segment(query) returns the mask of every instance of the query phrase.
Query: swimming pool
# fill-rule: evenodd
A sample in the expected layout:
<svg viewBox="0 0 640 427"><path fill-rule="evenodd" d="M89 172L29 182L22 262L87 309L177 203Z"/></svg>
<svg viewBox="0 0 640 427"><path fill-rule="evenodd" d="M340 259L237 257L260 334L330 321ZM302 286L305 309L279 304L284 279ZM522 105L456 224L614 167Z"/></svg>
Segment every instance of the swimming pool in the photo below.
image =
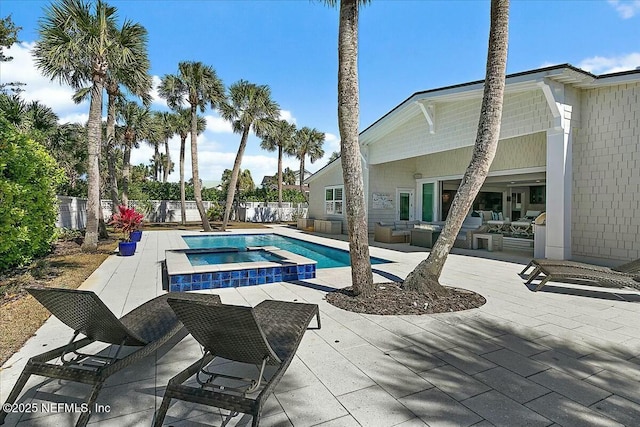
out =
<svg viewBox="0 0 640 427"><path fill-rule="evenodd" d="M326 268L345 267L350 266L349 252L347 251L298 239L274 234L236 234L232 235L200 236L182 236L189 248L193 249L200 248L239 248L273 246L302 256L317 261L317 268ZM378 264L387 263L391 261L379 258L371 257L371 264Z"/></svg>
<svg viewBox="0 0 640 427"><path fill-rule="evenodd" d="M193 266L201 265L222 264L268 261L278 262L282 260L282 258L270 252L263 250L257 250L253 251L238 251L218 252L188 253L187 257Z"/></svg>

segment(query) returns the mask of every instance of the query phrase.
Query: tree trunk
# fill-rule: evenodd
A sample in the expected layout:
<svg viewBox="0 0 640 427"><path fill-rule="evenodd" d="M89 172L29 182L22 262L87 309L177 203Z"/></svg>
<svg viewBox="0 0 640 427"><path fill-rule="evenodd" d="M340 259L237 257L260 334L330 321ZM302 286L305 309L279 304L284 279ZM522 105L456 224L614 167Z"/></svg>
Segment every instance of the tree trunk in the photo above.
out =
<svg viewBox="0 0 640 427"><path fill-rule="evenodd" d="M224 217L222 227L222 231L226 231L235 194L234 190L237 185L243 154L245 150L248 138L250 128L248 125L243 131L239 148L235 159L231 177L228 187L228 191L224 214Z"/></svg>
<svg viewBox="0 0 640 427"><path fill-rule="evenodd" d="M133 141L131 137L125 134L124 141L125 141L124 148L123 158L122 173L123 177L122 184L122 204L128 207L128 192L130 180L130 172L131 168L130 163L131 152Z"/></svg>
<svg viewBox="0 0 640 427"><path fill-rule="evenodd" d="M165 164L163 176L163 182L167 182L171 167L170 153L169 146L169 138L165 138L165 149L166 155L165 160Z"/></svg>
<svg viewBox="0 0 640 427"><path fill-rule="evenodd" d="M84 241L82 247L82 252L93 252L97 250L100 194L99 155L101 147L101 128L102 106L103 76L94 73L92 86L88 126L88 155L87 162L88 188L86 229Z"/></svg>
<svg viewBox="0 0 640 427"><path fill-rule="evenodd" d="M453 201L445 227L426 260L422 261L408 276L404 282L405 288L425 292L434 292L440 296L449 292L439 284L439 278L450 250L465 218L472 206L473 201L481 188L488 173L498 145L503 104L508 43L509 0L491 0L491 22L483 99L476 140L471 160Z"/></svg>
<svg viewBox="0 0 640 427"><path fill-rule="evenodd" d="M212 231L207 217L207 213L204 207L201 192L201 184L199 178L197 147L197 116L196 105L191 105L191 149L192 171L194 194L195 201L201 218L203 229L206 233Z"/></svg>
<svg viewBox="0 0 640 427"><path fill-rule="evenodd" d="M308 200L304 191L304 187L303 183L304 179L304 173L306 153L303 153L300 158L300 162L299 181L299 189L306 201L308 202Z"/></svg>
<svg viewBox="0 0 640 427"><path fill-rule="evenodd" d="M282 166L283 148L281 144L279 144L278 147L278 177L277 175L278 183L278 208L282 208L283 189L283 185L282 180L283 180L282 171Z"/></svg>
<svg viewBox="0 0 640 427"><path fill-rule="evenodd" d="M341 139L341 149L343 177L346 201L346 211L348 228L352 281L353 290L356 295L361 294L365 296L371 293L374 289L368 242L368 231L361 160L358 137L359 131L359 90L357 62L358 56L358 10L359 0L342 0L340 4L338 90L338 120Z"/></svg>
<svg viewBox="0 0 640 427"><path fill-rule="evenodd" d="M106 138L107 136L106 152L108 171L109 192L112 203L112 213L115 213L119 204L118 189L116 170L116 163L114 151L115 147L115 118L116 114L115 95L110 89L108 92L108 108L106 126Z"/></svg>
<svg viewBox="0 0 640 427"><path fill-rule="evenodd" d="M180 160L180 185L181 207L181 224L186 226L186 210L185 203L186 205L185 182L185 155L186 137L186 133L183 137L181 134Z"/></svg>
<svg viewBox="0 0 640 427"><path fill-rule="evenodd" d="M155 181L159 181L160 172L159 169L160 154L159 153L159 144L156 142L154 142L154 179Z"/></svg>

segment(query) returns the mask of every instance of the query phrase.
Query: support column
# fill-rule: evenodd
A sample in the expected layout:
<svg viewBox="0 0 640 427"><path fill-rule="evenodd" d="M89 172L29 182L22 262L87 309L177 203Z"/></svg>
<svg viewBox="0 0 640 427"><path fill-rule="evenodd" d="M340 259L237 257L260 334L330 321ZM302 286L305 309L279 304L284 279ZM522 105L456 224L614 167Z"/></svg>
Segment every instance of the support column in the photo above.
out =
<svg viewBox="0 0 640 427"><path fill-rule="evenodd" d="M545 256L550 259L566 260L571 258L571 228L572 206L572 139L571 122L572 106L566 103L564 86L555 82L540 82L540 87L544 94L554 119L553 127L547 131L546 182L546 233Z"/></svg>
<svg viewBox="0 0 640 427"><path fill-rule="evenodd" d="M571 224L572 202L572 138L571 131L559 130L547 130L547 146L546 197L546 238L545 257L551 259L565 260L571 258Z"/></svg>

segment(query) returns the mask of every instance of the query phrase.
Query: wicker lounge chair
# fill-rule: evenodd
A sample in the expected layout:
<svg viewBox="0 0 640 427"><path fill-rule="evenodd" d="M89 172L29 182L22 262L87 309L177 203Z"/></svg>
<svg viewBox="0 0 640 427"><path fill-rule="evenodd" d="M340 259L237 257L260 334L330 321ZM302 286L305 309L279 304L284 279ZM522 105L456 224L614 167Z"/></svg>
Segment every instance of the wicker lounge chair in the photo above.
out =
<svg viewBox="0 0 640 427"><path fill-rule="evenodd" d="M93 386L87 402L87 407L92 408L105 381L109 376L149 355L173 337L179 334L186 336L184 328L167 302L170 296L195 301L221 302L217 295L197 294L164 294L138 307L119 319L111 312L95 293L90 291L50 288L28 288L29 292L44 306L60 320L75 331L68 344L33 357L28 362L5 403L14 403L31 375L38 375L50 378L66 380L89 384ZM95 342L117 345L115 355L109 356L85 354L78 351ZM91 414L89 410L81 414L75 426L86 426ZM123 346L132 346L140 348L125 357L117 358ZM0 424L4 423L7 413L3 411L0 414ZM79 334L86 336L76 341ZM59 357L62 364L54 363Z"/></svg>
<svg viewBox="0 0 640 427"><path fill-rule="evenodd" d="M532 259L520 273L520 275L524 275L529 268L533 267L532 273L540 266L561 266L606 272L615 272L631 274L634 273L640 273L640 259L637 259L612 268L593 265L591 264L573 261L546 259Z"/></svg>
<svg viewBox="0 0 640 427"><path fill-rule="evenodd" d="M314 316L317 320L317 327L321 328L318 305L269 300L264 301L254 308L229 305L209 305L170 299L169 303L192 336L204 347L204 356L169 381L161 406L156 415L155 426L162 426L172 398L215 407L231 411L230 417L242 413L253 415L252 426L258 426L263 405L281 379L292 360L307 327ZM217 357L258 367L260 374L248 379L213 372L207 366ZM275 366L275 372L263 383L265 369L268 365ZM197 383L194 387L182 384L195 375Z"/></svg>
<svg viewBox="0 0 640 427"><path fill-rule="evenodd" d="M536 285L534 291L538 291L550 281L567 282L571 283L578 282L585 285L620 289L625 288L631 288L636 290L640 290L640 276L633 276L629 274L612 271L608 271L589 269L564 265L538 265L525 284L530 285L536 278L541 278L540 283Z"/></svg>

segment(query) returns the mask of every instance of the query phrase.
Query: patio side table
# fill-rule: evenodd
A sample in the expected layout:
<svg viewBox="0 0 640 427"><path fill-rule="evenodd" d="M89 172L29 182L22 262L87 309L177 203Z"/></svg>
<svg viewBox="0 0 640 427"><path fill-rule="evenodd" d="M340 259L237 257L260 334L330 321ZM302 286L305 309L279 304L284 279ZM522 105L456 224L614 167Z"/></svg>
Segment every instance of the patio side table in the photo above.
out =
<svg viewBox="0 0 640 427"><path fill-rule="evenodd" d="M410 230L410 245L431 248L439 236L441 231L436 231L425 229L417 229L415 228Z"/></svg>

